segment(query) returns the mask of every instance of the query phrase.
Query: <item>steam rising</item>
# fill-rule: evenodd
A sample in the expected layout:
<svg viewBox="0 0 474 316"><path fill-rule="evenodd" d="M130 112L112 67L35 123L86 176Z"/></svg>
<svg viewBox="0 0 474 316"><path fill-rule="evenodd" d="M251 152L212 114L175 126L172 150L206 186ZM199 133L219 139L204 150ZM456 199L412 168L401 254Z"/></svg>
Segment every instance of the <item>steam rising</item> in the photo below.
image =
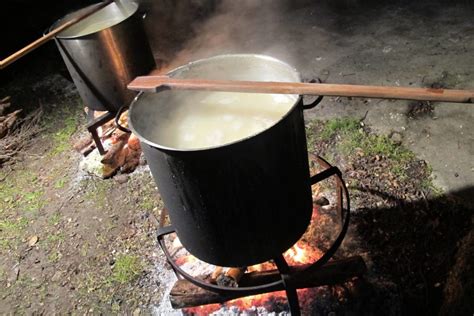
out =
<svg viewBox="0 0 474 316"><path fill-rule="evenodd" d="M194 36L185 43L183 48L176 54L167 58L161 72L165 72L194 60L227 53L250 53L267 54L291 63L291 56L286 47L289 43L285 40L286 34L286 26L289 21L284 20L289 18L285 13L289 6L289 0L264 0L260 1L250 0L225 0L219 2L214 11L206 20L193 26Z"/></svg>

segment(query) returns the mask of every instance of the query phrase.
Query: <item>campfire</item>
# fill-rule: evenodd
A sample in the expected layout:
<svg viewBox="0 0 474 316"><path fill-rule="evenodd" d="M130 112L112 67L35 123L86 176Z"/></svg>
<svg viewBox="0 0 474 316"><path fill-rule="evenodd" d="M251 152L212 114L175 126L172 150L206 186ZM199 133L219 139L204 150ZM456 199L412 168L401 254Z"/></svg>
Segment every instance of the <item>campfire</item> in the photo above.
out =
<svg viewBox="0 0 474 316"><path fill-rule="evenodd" d="M327 258L331 257L339 245L337 240L341 241L344 236L345 224L341 217L341 202L338 198L340 183L336 180L336 192L329 193L333 202L328 206L329 201L321 195L328 190L322 190L320 185L313 186L312 193L315 201L310 224L302 237L289 249L282 254L282 258L290 267L283 275L281 260L277 259L246 267L223 267L209 264L196 258L184 247L176 234L170 231L159 233L159 243L178 276L178 280L172 288L169 296L172 307L182 309L185 314L194 315L208 315L216 312L216 316L224 310L239 313L258 313L263 311L270 312L289 312L296 315L301 311L293 305L300 300L303 313L308 313L304 309L316 298L321 290L320 286L332 285L352 282L365 273L366 267L361 257L357 256L346 258L334 258L327 262ZM287 285L264 288L268 284L280 281L284 277ZM312 157L323 169L329 167L317 157ZM298 297L295 301L287 287L293 287ZM239 289L240 291L225 291L228 289ZM340 233L334 228L339 227Z"/></svg>

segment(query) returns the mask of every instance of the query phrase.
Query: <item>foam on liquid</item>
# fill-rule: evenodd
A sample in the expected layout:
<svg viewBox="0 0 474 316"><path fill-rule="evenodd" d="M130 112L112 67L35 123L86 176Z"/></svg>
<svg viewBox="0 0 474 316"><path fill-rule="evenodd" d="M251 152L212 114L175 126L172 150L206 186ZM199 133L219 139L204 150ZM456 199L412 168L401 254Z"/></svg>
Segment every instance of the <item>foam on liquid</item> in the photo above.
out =
<svg viewBox="0 0 474 316"><path fill-rule="evenodd" d="M293 95L271 94L259 94L215 92L206 94L201 98L190 98L172 108L165 119L160 119L151 135L151 140L163 146L179 149L193 149L213 147L230 143L256 134L266 129L281 119L296 102L297 96Z"/></svg>

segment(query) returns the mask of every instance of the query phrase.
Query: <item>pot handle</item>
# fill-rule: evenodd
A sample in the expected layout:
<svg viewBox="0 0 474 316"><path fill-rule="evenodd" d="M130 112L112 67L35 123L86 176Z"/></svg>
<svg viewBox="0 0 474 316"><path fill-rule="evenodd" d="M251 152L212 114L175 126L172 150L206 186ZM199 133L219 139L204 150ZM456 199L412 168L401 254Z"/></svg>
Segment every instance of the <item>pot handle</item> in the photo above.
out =
<svg viewBox="0 0 474 316"><path fill-rule="evenodd" d="M306 110L314 108L316 106L322 101L323 97L324 96L317 96L315 100L312 102L308 104L304 104L303 102L303 110ZM308 81L310 82L308 83L322 83L322 81L318 78Z"/></svg>
<svg viewBox="0 0 474 316"><path fill-rule="evenodd" d="M118 129L126 133L132 133L131 130L126 127L122 126L119 121L120 121L121 114L126 110L128 110L129 106L128 104L125 104L121 106L117 112L114 119L115 124Z"/></svg>

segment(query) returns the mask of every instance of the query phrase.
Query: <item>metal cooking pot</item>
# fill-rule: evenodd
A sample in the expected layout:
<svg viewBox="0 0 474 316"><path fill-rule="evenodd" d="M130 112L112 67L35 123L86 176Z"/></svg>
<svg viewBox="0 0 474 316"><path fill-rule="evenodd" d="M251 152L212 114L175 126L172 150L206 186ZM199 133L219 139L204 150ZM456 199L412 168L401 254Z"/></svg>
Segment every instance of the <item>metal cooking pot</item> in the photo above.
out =
<svg viewBox="0 0 474 316"><path fill-rule="evenodd" d="M312 212L311 188L303 113L304 106L301 96L296 96L293 106L279 121L260 133L222 146L192 150L170 148L157 143L152 133L159 117L166 117L166 106L179 106L178 102L184 98L192 98L196 91L164 91L159 93L142 93L132 103L129 112L129 125L141 142L143 150L170 216L171 222L185 248L196 257L206 262L222 266L247 266L263 262L276 257L286 251L302 236L309 224ZM297 82L301 80L300 75L294 68L274 58L258 55L223 55L194 62L170 72L170 77L191 78Z"/></svg>
<svg viewBox="0 0 474 316"><path fill-rule="evenodd" d="M123 105L129 104L137 94L125 88L135 76L148 74L155 66L154 58L143 27L143 17L138 11L138 4L124 0L116 1L62 32L55 39L56 43L72 78L84 103L91 109L102 111L107 110L114 113ZM70 14L59 20L51 26L50 30L66 22L74 17L94 8L96 4Z"/></svg>

